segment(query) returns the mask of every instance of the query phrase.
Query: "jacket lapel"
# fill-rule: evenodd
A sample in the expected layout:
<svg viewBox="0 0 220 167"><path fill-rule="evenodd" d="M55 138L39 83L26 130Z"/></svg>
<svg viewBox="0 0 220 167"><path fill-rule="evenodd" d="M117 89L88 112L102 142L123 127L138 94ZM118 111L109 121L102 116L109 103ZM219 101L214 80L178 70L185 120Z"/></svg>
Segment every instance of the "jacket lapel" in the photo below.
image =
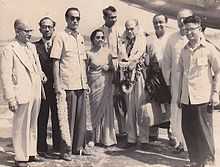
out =
<svg viewBox="0 0 220 167"><path fill-rule="evenodd" d="M30 71L32 71L31 68L32 70L31 66L31 63L30 62L26 56L24 56L24 54L21 50L18 45L19 45L16 41L14 44L13 42L12 49L13 51L18 58L25 67Z"/></svg>

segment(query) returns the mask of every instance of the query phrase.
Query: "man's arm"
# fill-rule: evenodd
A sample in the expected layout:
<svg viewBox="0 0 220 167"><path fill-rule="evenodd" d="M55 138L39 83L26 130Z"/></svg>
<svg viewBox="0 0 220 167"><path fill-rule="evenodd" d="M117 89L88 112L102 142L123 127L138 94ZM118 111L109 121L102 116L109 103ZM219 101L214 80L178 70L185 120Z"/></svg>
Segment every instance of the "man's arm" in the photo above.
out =
<svg viewBox="0 0 220 167"><path fill-rule="evenodd" d="M2 83L4 96L7 101L8 101L9 109L13 112L15 112L17 109L17 103L14 91L14 84L16 84L17 81L15 80L17 79L15 73L14 75L13 66L13 54L11 50L13 48L6 47L5 49L4 47L1 57L1 61L0 67ZM14 81L15 83L13 83Z"/></svg>
<svg viewBox="0 0 220 167"><path fill-rule="evenodd" d="M54 84L54 88L56 93L61 93L62 89L62 85L60 77L60 60L62 53L63 45L62 36L59 34L55 36L53 43L53 47L52 47L50 56L53 60L53 70Z"/></svg>
<svg viewBox="0 0 220 167"><path fill-rule="evenodd" d="M171 42L169 39L168 41L165 48L163 58L162 66L164 78L168 86L169 85L170 87L171 83L171 77L170 79L171 75L172 61L172 53Z"/></svg>
<svg viewBox="0 0 220 167"><path fill-rule="evenodd" d="M220 53L213 47L215 46L211 47L211 53L209 57L209 62L211 63L211 67L214 74L213 78L212 87L211 97L210 101L214 106L218 104L219 104L219 89L220 79L219 81L220 77L220 56L219 58Z"/></svg>
<svg viewBox="0 0 220 167"><path fill-rule="evenodd" d="M176 70L180 73L179 78L179 86L177 90L178 90L177 103L178 107L181 108L181 99L182 89L183 75L184 70L183 65L182 52L181 52L178 64L178 69Z"/></svg>

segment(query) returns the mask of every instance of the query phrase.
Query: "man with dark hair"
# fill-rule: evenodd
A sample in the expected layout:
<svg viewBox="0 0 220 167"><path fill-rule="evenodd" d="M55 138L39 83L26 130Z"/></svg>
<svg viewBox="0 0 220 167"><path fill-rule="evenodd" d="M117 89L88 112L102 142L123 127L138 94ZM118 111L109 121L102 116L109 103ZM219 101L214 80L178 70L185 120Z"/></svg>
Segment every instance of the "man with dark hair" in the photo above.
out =
<svg viewBox="0 0 220 167"><path fill-rule="evenodd" d="M59 120L62 139L61 144L61 158L68 161L72 159L70 153L84 155L88 155L85 150L86 120L86 100L88 86L86 72L86 55L84 41L83 36L79 32L80 11L76 8L70 8L66 10L65 18L67 25L66 29L55 36L53 45L50 56L53 60L54 87L56 93L58 109L58 116Z"/></svg>
<svg viewBox="0 0 220 167"><path fill-rule="evenodd" d="M40 28L39 29L42 35L42 37L39 41L35 42L35 44L40 61L42 69L47 77L47 81L44 85L45 94L46 98L44 100L42 97L40 112L38 118L38 154L44 157L48 156L47 155L48 150L47 139L47 127L49 115L49 109L51 112L52 131L53 149L54 151L59 152L60 142L60 133L57 112L56 98L53 86L53 74L52 59L50 58L50 54L53 41L53 35L55 28L56 23L49 17L44 17L40 20L39 24Z"/></svg>
<svg viewBox="0 0 220 167"><path fill-rule="evenodd" d="M190 16L185 18L183 22L185 26L187 39L189 40L181 52L179 61L180 81L179 93L178 100L179 106L183 107L182 108L182 124L183 134L185 138L186 144L188 149L191 166L199 167L203 167L209 164L214 162L215 158L215 153L213 133L213 123L212 112L213 106L219 104L219 89L220 63L219 54L216 49L213 45L205 41L202 31L201 24L201 19L197 16Z"/></svg>
<svg viewBox="0 0 220 167"><path fill-rule="evenodd" d="M31 34L32 30L29 24L26 20L17 19L14 23L14 27L16 35L15 40L11 41L3 50L3 54L1 56L1 75L3 86L3 91L5 99L8 101L9 110L14 113L12 134L13 144L15 155L15 167L25 167L29 166L27 162L33 161L37 161L41 160L37 156L37 120L39 112L40 107L41 95L41 80L46 82L46 78L44 74L41 69L40 63L35 46L30 42Z"/></svg>
<svg viewBox="0 0 220 167"><path fill-rule="evenodd" d="M114 75L113 83L115 87L113 100L114 100L114 105L115 113L118 125L119 136L122 137L126 136L125 119L126 111L126 107L124 94L121 89L119 82L119 73L118 62L119 60L122 56L121 48L121 44L122 28L119 27L117 23L117 12L116 8L112 6L108 6L107 8L103 9L103 18L105 22L103 26L99 28L104 31L104 33L106 41L106 45L107 45L109 49L111 49L113 57L113 63L115 72Z"/></svg>

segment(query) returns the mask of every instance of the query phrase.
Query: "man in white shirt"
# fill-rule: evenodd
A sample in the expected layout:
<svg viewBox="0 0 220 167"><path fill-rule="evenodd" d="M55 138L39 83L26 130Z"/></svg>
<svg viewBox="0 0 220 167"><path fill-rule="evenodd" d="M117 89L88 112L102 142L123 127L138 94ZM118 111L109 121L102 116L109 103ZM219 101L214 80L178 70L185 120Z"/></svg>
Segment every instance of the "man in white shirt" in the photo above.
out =
<svg viewBox="0 0 220 167"><path fill-rule="evenodd" d="M219 103L219 89L220 65L220 61L219 54L216 49L213 45L205 41L201 29L201 19L197 16L190 16L185 18L183 22L186 28L186 35L189 41L182 50L180 55L179 62L180 80L180 84L178 96L178 103L182 108L182 125L183 133L186 143L189 154L189 158L192 166L203 167L211 163L213 164L215 160L215 151L213 133L213 122L212 113L213 107Z"/></svg>
<svg viewBox="0 0 220 167"><path fill-rule="evenodd" d="M177 102L177 98L179 82L179 78L178 65L180 53L182 49L188 41L185 35L185 27L183 24L183 19L189 16L193 15L192 11L187 9L183 9L178 12L177 17L177 21L179 30L176 32L170 35L165 48L164 55L163 67L164 69L164 75L166 82L171 88L171 98L172 96L171 103L171 128L176 141L176 145L174 147L176 148L176 152L179 152L184 151L184 147L185 143L184 138L182 134L182 129L181 125L182 119L182 112L180 108L178 107Z"/></svg>
<svg viewBox="0 0 220 167"><path fill-rule="evenodd" d="M108 6L107 8L103 9L103 18L105 22L100 28L104 33L106 41L106 44L108 47L112 51L114 70L115 68L113 83L115 87L114 88L114 98L113 96L115 113L118 125L119 136L122 137L126 135L125 121L126 111L125 97L121 89L121 87L119 83L119 73L118 62L122 55L121 48L121 42L122 30L117 23L117 11L115 7L113 6Z"/></svg>
<svg viewBox="0 0 220 167"><path fill-rule="evenodd" d="M50 56L53 60L54 86L58 101L62 101L58 105L58 115L60 126L62 140L61 144L61 156L64 160L71 161L71 154L87 155L85 149L86 121L86 98L88 86L87 80L86 69L86 58L87 60L85 49L84 40L83 36L79 33L79 29L80 13L79 8L68 8L65 15L67 26L63 32L57 33L54 39L53 45Z"/></svg>

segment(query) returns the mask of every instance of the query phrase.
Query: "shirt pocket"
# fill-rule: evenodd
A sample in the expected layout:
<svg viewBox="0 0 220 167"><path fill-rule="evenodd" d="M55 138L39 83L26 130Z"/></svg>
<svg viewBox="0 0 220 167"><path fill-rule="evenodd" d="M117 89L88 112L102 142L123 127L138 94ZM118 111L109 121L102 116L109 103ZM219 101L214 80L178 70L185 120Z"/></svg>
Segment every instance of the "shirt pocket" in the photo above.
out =
<svg viewBox="0 0 220 167"><path fill-rule="evenodd" d="M203 57L198 57L197 60L197 65L200 66L207 66L208 64L208 58L205 56L201 56Z"/></svg>

